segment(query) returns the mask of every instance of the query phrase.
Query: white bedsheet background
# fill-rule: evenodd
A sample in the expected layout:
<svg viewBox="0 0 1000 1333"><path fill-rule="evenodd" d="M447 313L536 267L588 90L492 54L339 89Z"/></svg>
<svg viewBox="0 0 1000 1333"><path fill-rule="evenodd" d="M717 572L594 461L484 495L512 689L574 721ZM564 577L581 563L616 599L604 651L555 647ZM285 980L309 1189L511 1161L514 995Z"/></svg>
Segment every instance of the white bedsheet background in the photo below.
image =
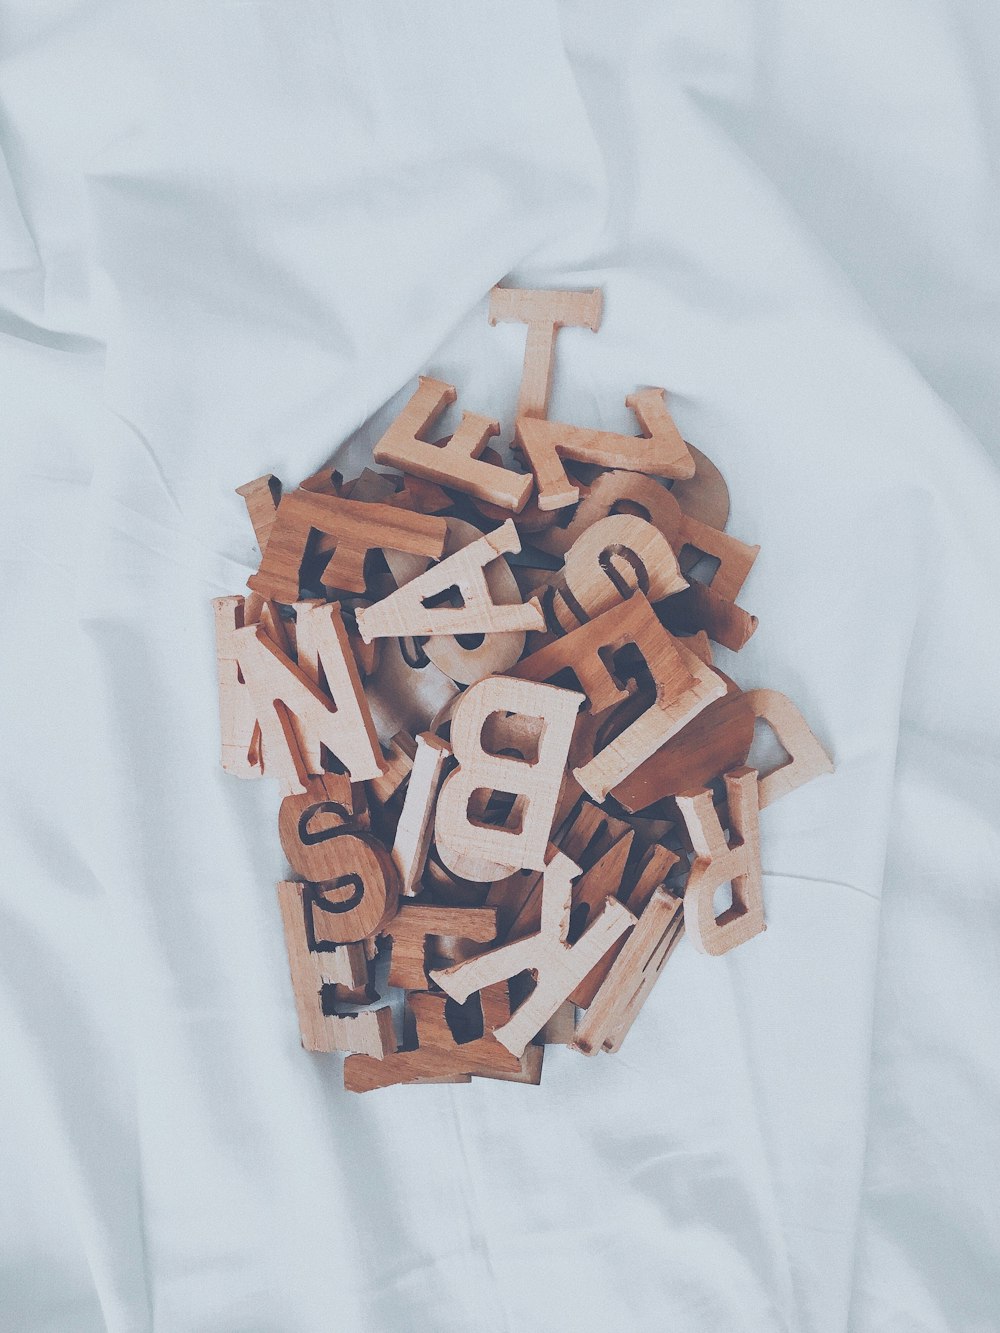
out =
<svg viewBox="0 0 1000 1333"><path fill-rule="evenodd" d="M1000 21L992 4L853 0L825 9L791 0L481 5L173 0L168 4L4 0L0 44L0 307L4 482L3 715L0 1170L0 1327L22 1333L574 1330L983 1332L1000 1328L998 944L1000 197ZM680 948L618 1058L548 1051L540 1089L490 1082L346 1095L338 1061L301 1052L273 888L283 871L271 784L237 782L219 769L210 597L239 591L257 557L236 485L271 469L293 485L333 453L358 466L423 369L458 385L461 406L512 422L524 333L486 324L486 292L501 278L523 285L603 286L602 331L561 333L552 415L624 430L626 392L663 383L684 434L719 463L733 492L732 532L764 547L742 599L762 623L732 672L791 693L837 760L838 772L770 807L762 819L769 931L723 961Z"/></svg>

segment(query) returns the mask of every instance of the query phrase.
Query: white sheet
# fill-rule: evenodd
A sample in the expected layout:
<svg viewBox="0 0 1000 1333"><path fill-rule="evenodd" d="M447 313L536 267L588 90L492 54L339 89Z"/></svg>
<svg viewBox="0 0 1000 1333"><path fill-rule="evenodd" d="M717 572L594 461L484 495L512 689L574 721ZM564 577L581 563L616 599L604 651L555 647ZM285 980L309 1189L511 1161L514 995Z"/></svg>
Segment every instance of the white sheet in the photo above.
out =
<svg viewBox="0 0 1000 1333"><path fill-rule="evenodd" d="M297 1333L301 1330L841 1330L950 1333L1000 1328L997 1038L998 478L1000 23L988 3L684 4L326 4L319 0L176 0L159 7L95 0L6 0L0 52L0 296L6 497L0 543L4 573L1 1009L5 1084L0 1113L0 1327L13 1330ZM502 277L522 285L603 286L603 329L561 333L553 415L625 429L624 395L640 384L666 384L682 432L720 464L733 492L732 532L764 546L743 598L762 623L732 672L791 693L835 756L839 770L764 813L768 933L721 962L681 946L620 1056L589 1059L552 1049L539 1090L489 1082L345 1095L338 1061L301 1052L272 885L283 872L271 786L228 779L218 767L210 597L240 590L256 556L236 485L271 469L292 485L334 453L356 466L423 369L460 386L460 405L511 421L524 334L486 324L486 292Z"/></svg>

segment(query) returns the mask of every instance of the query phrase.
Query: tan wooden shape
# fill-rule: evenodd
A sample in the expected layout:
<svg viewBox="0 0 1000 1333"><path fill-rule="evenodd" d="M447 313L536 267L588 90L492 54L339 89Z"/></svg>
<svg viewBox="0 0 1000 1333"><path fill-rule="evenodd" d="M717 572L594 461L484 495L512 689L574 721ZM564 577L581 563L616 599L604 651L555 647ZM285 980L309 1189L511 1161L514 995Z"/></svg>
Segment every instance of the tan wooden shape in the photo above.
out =
<svg viewBox="0 0 1000 1333"><path fill-rule="evenodd" d="M558 830L557 841L559 849L574 862L586 869L609 850L612 845L628 832L630 825L584 797L566 825Z"/></svg>
<svg viewBox="0 0 1000 1333"><path fill-rule="evenodd" d="M324 587L364 594L364 557L369 550L388 548L438 559L443 553L447 528L442 518L409 512L394 505L367 503L300 489L283 495L258 572L248 580L248 586L265 597L289 604L299 597L301 567L313 533L325 534L335 540L334 553L320 577Z"/></svg>
<svg viewBox="0 0 1000 1333"><path fill-rule="evenodd" d="M614 1051L619 1049L632 1023L656 982L684 931L684 904L661 886L653 892L639 919L587 1009L578 1019L574 1042L575 1049L591 1056L602 1049Z"/></svg>
<svg viewBox="0 0 1000 1333"><path fill-rule="evenodd" d="M295 657L294 623L283 620L277 603L262 598L256 593L251 592L245 597L243 613L243 626L258 624L262 626L268 637L282 652L291 657ZM247 759L257 776L263 776L265 763L261 730L250 693L243 682L237 662L236 675L239 682L239 691L242 696L238 706L251 710L254 718ZM231 655L236 651L231 643L228 650Z"/></svg>
<svg viewBox="0 0 1000 1333"><path fill-rule="evenodd" d="M613 796L628 812L635 813L661 800L710 781L720 774L743 764L749 755L754 733L754 712L749 696L721 673L717 673L724 684L727 693L710 703L614 789Z"/></svg>
<svg viewBox="0 0 1000 1333"><path fill-rule="evenodd" d="M725 694L726 686L723 678L663 628L643 594L637 591L626 601L523 660L512 670L515 676L546 680L565 670L571 670L587 694L592 711L600 712L629 698L608 669L606 654L633 643L641 652L656 686L656 702L591 759L573 770L574 777L595 800L602 800L713 700Z"/></svg>
<svg viewBox="0 0 1000 1333"><path fill-rule="evenodd" d="M416 749L416 744L412 736L405 731L399 731L388 742L388 753L383 752L385 767L383 773L366 783L366 791L377 806L385 806L407 781L412 770Z"/></svg>
<svg viewBox="0 0 1000 1333"><path fill-rule="evenodd" d="M392 857L401 878L401 891L404 896L414 896L420 891L422 874L433 834L435 804L444 766L451 753L449 745L431 733L423 733L416 738L416 750L392 849Z"/></svg>
<svg viewBox="0 0 1000 1333"><path fill-rule="evenodd" d="M685 513L703 523L720 530L725 529L729 517L730 503L728 487L722 474L714 462L694 446L687 445L695 463L695 471L693 477L675 480L672 486L672 493Z"/></svg>
<svg viewBox="0 0 1000 1333"><path fill-rule="evenodd" d="M349 990L359 977L350 967L350 960L359 956L348 951L353 948L311 949L305 915L311 888L296 882L285 881L278 884L278 897L284 928L293 989L303 1045L307 1050L321 1052L343 1051L364 1053L377 1060L396 1047L391 1011L388 1006L358 1014L324 1015L322 1004L323 985L346 986Z"/></svg>
<svg viewBox="0 0 1000 1333"><path fill-rule="evenodd" d="M659 844L652 844L647 849L639 864L634 883L620 890L618 895L635 915L639 916L644 910L651 898L655 889L664 885L668 874L679 861L679 856L666 846Z"/></svg>
<svg viewBox="0 0 1000 1333"><path fill-rule="evenodd" d="M286 797L279 818L283 847L295 872L306 877L311 884L313 909L326 915L323 938L334 943L353 943L376 935L396 913L400 888L399 874L387 850L372 834L346 827L341 815L342 805L322 798L321 790L315 791L320 799L300 807L301 797Z"/></svg>
<svg viewBox="0 0 1000 1333"><path fill-rule="evenodd" d="M358 612L357 620L362 637L368 642L375 638L431 635L492 634L543 628L544 622L538 602L497 604L493 600L483 568L507 553L520 551L520 541L513 522L508 520L499 528L478 538L424 573L405 583L386 598ZM425 602L456 587L463 602L459 609L442 606L428 608Z"/></svg>
<svg viewBox="0 0 1000 1333"><path fill-rule="evenodd" d="M684 820L695 854L684 896L685 928L696 950L719 956L751 939L765 929L759 837L759 814L756 770L743 767L726 774L725 779L732 843L728 843L710 791L706 789L677 796L676 804ZM733 904L716 919L713 902L716 889L731 881Z"/></svg>
<svg viewBox="0 0 1000 1333"><path fill-rule="evenodd" d="M446 445L435 445L422 438L448 405L456 401L456 389L444 382L421 376L417 390L373 449L374 460L426 480L496 504L508 512L521 510L531 492L533 479L480 460L479 456L491 438L499 434L499 423L488 418L464 412L459 426Z"/></svg>
<svg viewBox="0 0 1000 1333"><path fill-rule="evenodd" d="M441 487L416 477L402 475L397 472L380 473L366 467L358 477L343 488L344 497L352 500L383 504L424 515L440 514L452 507L453 501ZM403 560L418 561L416 573L427 567L428 557L395 552L390 548L381 548L388 561L391 555ZM323 550L328 540L333 550L333 539L325 538L317 544L317 550Z"/></svg>
<svg viewBox="0 0 1000 1333"><path fill-rule="evenodd" d="M653 604L687 588L687 582L681 574L673 547L654 525L637 516L622 514L602 519L592 525L575 540L565 557L563 579L571 608L579 619L595 617L641 589Z"/></svg>
<svg viewBox="0 0 1000 1333"><path fill-rule="evenodd" d="M426 730L434 730L433 719L458 693L456 685L428 659L419 641L408 639L380 640L381 650L378 674L367 681L366 696L379 736L388 737L402 730L414 735Z"/></svg>
<svg viewBox="0 0 1000 1333"><path fill-rule="evenodd" d="M274 601L262 598L259 594L250 591L245 600L244 625L259 624L263 626L272 642L287 655L294 656L296 652L294 637L294 621L285 620L282 616L279 605Z"/></svg>
<svg viewBox="0 0 1000 1333"><path fill-rule="evenodd" d="M518 1056L596 963L636 921L622 904L611 898L575 944L568 944L573 882L579 868L562 853L557 851L545 867L540 930L535 934L508 943L447 969L431 971L430 978L461 1003L474 991L531 970L537 975L534 990L519 1006L510 1021L495 1030L495 1038Z"/></svg>
<svg viewBox="0 0 1000 1333"><path fill-rule="evenodd" d="M816 777L835 770L832 760L809 727L797 706L786 696L778 691L760 688L748 691L746 697L754 716L767 722L790 757L789 761L770 772L758 777L759 805L761 809Z"/></svg>
<svg viewBox="0 0 1000 1333"><path fill-rule="evenodd" d="M405 475L401 477L402 485L400 490L386 502L418 513L429 514L440 514L451 508L454 502L441 486L419 477Z"/></svg>
<svg viewBox="0 0 1000 1333"><path fill-rule="evenodd" d="M603 800L617 786L686 725L708 704L724 695L727 686L717 671L707 666L679 640L673 640L676 658L664 652L647 662L656 687L656 701L588 762L573 770L575 778L594 800Z"/></svg>
<svg viewBox="0 0 1000 1333"><path fill-rule="evenodd" d="M558 810L553 822L555 835L545 856L550 857L557 848L586 872L610 851L612 847L630 832L629 825L584 798L570 819L563 821ZM516 938L536 931L540 928L543 872L535 871L527 875L522 872L494 885L487 899L488 906L498 906L498 921L502 928L498 933L504 938Z"/></svg>
<svg viewBox="0 0 1000 1333"><path fill-rule="evenodd" d="M253 701L263 738L267 776L279 777L294 791L304 791L309 777L323 773L320 748L323 743L346 766L355 782L378 776L384 766L357 668L337 603L299 606L297 620L297 639L301 661L295 664L270 641L261 626L247 626L233 633L239 664ZM323 693L314 677L320 665L330 693ZM315 664L313 677L302 665L302 659Z"/></svg>
<svg viewBox="0 0 1000 1333"><path fill-rule="evenodd" d="M634 644L646 658L647 663L661 653L670 653L675 641L659 622L647 599L640 591L627 600L586 622L520 661L511 671L511 676L542 682L549 681L567 671L571 672L586 695L591 712L599 713L627 700L631 695L616 679L608 665L609 656L629 644Z"/></svg>
<svg viewBox="0 0 1000 1333"><path fill-rule="evenodd" d="M266 474L237 488L235 492L243 497L260 551L265 549L275 522L277 509L282 493L282 482L272 474Z"/></svg>
<svg viewBox="0 0 1000 1333"><path fill-rule="evenodd" d="M497 879L523 868L542 869L576 717L584 696L555 687L506 677L491 677L468 688L457 703L451 720L451 746L459 767L444 780L438 799L434 834L440 859L447 868L472 880L480 876L468 873L467 863L470 858L493 871L482 879ZM524 714L544 719L534 763L488 753L482 746L483 729L492 713ZM513 828L471 822L469 801L479 789L515 794L514 817L521 822Z"/></svg>
<svg viewBox="0 0 1000 1333"><path fill-rule="evenodd" d="M574 887L572 920L574 933L579 933L596 917L600 909L609 898L618 897L634 837L629 829L593 866L582 874ZM570 997L575 1005L585 1007L600 981L600 969L611 954L610 950L576 987Z"/></svg>
<svg viewBox="0 0 1000 1333"><path fill-rule="evenodd" d="M300 482L299 489L314 493L347 498L350 487L349 483L345 485L342 475L338 470L327 464Z"/></svg>
<svg viewBox="0 0 1000 1333"><path fill-rule="evenodd" d="M424 652L439 669L458 684L469 685L489 675L505 673L519 659L524 649L526 635L524 629L504 633L492 632L482 635L482 642L478 646L464 645L454 636L431 636L423 645ZM496 604L520 604L523 600L515 577L505 558L491 561L483 570L491 601ZM482 534L473 524L449 516L446 554L450 555L478 540ZM519 515L517 527L522 527ZM498 521L503 522L502 514Z"/></svg>
<svg viewBox="0 0 1000 1333"><path fill-rule="evenodd" d="M395 472L379 472L365 467L355 480L345 485L343 492L346 498L395 505L403 509L426 514L437 514L448 510L454 502L441 487L419 478Z"/></svg>
<svg viewBox="0 0 1000 1333"><path fill-rule="evenodd" d="M672 548L682 569L692 567L699 552L714 557L721 561L709 585L722 597L735 601L759 552L759 546L751 546L685 512L672 492L655 479L638 473L614 470L603 474L596 479L580 502L569 525L550 527L535 538L535 544L551 554L564 555L582 535L607 518L625 514L643 519L653 525Z"/></svg>
<svg viewBox="0 0 1000 1333"><path fill-rule="evenodd" d="M684 643L705 665L710 666L714 665L714 659L710 639L704 631L698 631L692 635L684 636Z"/></svg>
<svg viewBox="0 0 1000 1333"><path fill-rule="evenodd" d="M489 943L496 936L496 913L493 909L428 905L421 902L404 901L395 916L385 924L382 933L391 939L393 944L388 980L390 985L412 991L429 989L427 970L427 940L435 941L437 949L443 954L450 949L450 957L455 958L454 942Z"/></svg>
<svg viewBox="0 0 1000 1333"><path fill-rule="evenodd" d="M416 1049L398 1051L378 1061L364 1056L349 1056L344 1065L344 1085L348 1091L362 1092L393 1085L429 1082L468 1082L472 1076L535 1084L540 1081L543 1052L540 1047L530 1045L519 1059L493 1038L492 1028L510 1018L510 1004L506 985L498 985L483 993L482 1002L484 1021L484 1036L459 1044L447 1023L445 995L425 993L410 994L408 1001L415 1020L417 1039Z"/></svg>
<svg viewBox="0 0 1000 1333"><path fill-rule="evenodd" d="M515 439L535 477L538 507L544 510L557 509L576 503L580 488L568 478L561 460L567 458L578 462L675 478L692 477L695 471L695 464L666 407L664 389L647 388L630 395L625 401L638 419L644 433L637 437L519 416L515 426Z"/></svg>
<svg viewBox="0 0 1000 1333"><path fill-rule="evenodd" d="M717 597L733 602L740 592L760 551L759 545L750 545L728 534L685 515L679 529L677 554L683 568L692 568L700 554L712 556L719 561L718 567L706 585Z"/></svg>
<svg viewBox="0 0 1000 1333"><path fill-rule="evenodd" d="M215 621L219 699L220 751L222 769L231 775L247 779L259 778L263 775L258 744L252 756L251 749L259 732L254 702L241 675L237 658L236 632L244 628L245 600L241 595L215 598L212 603Z"/></svg>
<svg viewBox="0 0 1000 1333"><path fill-rule="evenodd" d="M586 327L595 332L600 328L604 297L600 289L582 291L505 288L497 286L490 292L489 323L494 326L499 322L518 322L528 325L521 385L516 409L518 416L542 417L546 415L553 375L555 346L558 330L563 327Z"/></svg>
<svg viewBox="0 0 1000 1333"><path fill-rule="evenodd" d="M559 1005L552 1017L545 1022L536 1039L543 1045L558 1045L572 1046L575 1036L577 1013L577 1007L570 999ZM534 1049L530 1044L525 1051L525 1057Z"/></svg>
<svg viewBox="0 0 1000 1333"><path fill-rule="evenodd" d="M634 884L623 883L616 892L616 896L623 901L633 915L639 917L646 907L656 889L664 883L666 876L679 859L677 855L664 846L652 845L647 851L641 862ZM591 971L575 990L573 999L580 1007L587 1008L591 1005L598 991L611 970L618 956L631 937L627 935L617 942Z"/></svg>
<svg viewBox="0 0 1000 1333"><path fill-rule="evenodd" d="M754 633L758 624L757 618L716 592L713 587L692 580L686 589L673 596L658 609L661 619L673 633L688 634L703 631L715 642L735 652L739 651Z"/></svg>
<svg viewBox="0 0 1000 1333"><path fill-rule="evenodd" d="M327 872L329 864L325 844L329 837L351 824L354 813L354 796L350 780L345 774L325 774L310 779L304 793L286 795L279 808L278 825L282 848L294 872L313 882L329 878Z"/></svg>
<svg viewBox="0 0 1000 1333"><path fill-rule="evenodd" d="M370 644L365 644L354 627L348 625L347 629L349 642L362 680L367 680L378 673L382 646L380 641L374 641Z"/></svg>
<svg viewBox="0 0 1000 1333"><path fill-rule="evenodd" d="M517 512L516 521L520 535L532 537L552 526L560 517L560 511L544 511L538 508L536 495L532 494L524 506ZM483 517L495 523L502 522L510 513L488 502L471 498L472 505ZM499 466L504 466L504 461L499 452L492 448L485 448L480 456L483 460Z"/></svg>

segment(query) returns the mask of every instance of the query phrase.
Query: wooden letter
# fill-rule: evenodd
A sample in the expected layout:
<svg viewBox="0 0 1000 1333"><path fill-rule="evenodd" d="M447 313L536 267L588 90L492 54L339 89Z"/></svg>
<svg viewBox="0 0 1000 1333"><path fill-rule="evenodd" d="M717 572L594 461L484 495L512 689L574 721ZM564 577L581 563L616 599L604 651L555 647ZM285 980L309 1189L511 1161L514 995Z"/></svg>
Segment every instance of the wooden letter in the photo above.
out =
<svg viewBox="0 0 1000 1333"><path fill-rule="evenodd" d="M378 673L367 682L366 694L378 734L382 736L393 736L402 730L414 736L425 730L434 730L430 725L434 717L458 692L454 683L428 659L418 640L406 639L372 641L381 645Z"/></svg>
<svg viewBox="0 0 1000 1333"><path fill-rule="evenodd" d="M403 729L390 738L387 748L388 754L383 751L385 766L383 773L366 783L366 792L377 806L383 807L387 805L409 778L416 752L416 743L411 735Z"/></svg>
<svg viewBox="0 0 1000 1333"><path fill-rule="evenodd" d="M729 491L724 478L715 463L694 446L688 445L695 462L695 472L692 478L676 480L672 488L672 492L685 513L721 531L725 529L729 517L730 505Z"/></svg>
<svg viewBox="0 0 1000 1333"><path fill-rule="evenodd" d="M602 1049L614 1051L618 1049L683 933L684 911L682 902L661 886L654 890L650 900L577 1026L573 1043L576 1049L591 1056Z"/></svg>
<svg viewBox="0 0 1000 1333"><path fill-rule="evenodd" d="M630 395L625 401L638 419L644 433L640 437L627 436L522 416L516 422L515 439L534 475L538 490L537 503L541 510L558 509L577 502L580 488L569 480L561 461L563 457L584 463L677 478L692 477L695 471L695 464L666 407L664 389L647 388Z"/></svg>
<svg viewBox="0 0 1000 1333"><path fill-rule="evenodd" d="M543 1050L536 1046L528 1047L519 1060L493 1038L492 1029L510 1018L510 1003L506 985L498 985L482 993L483 1036L459 1043L449 1026L446 1013L447 998L440 994L418 993L409 995L409 1004L415 1020L417 1043L416 1048L388 1054L380 1061L361 1055L350 1055L344 1063L344 1086L348 1091L363 1092L385 1086L423 1082L467 1082L474 1076L536 1084L540 1081Z"/></svg>
<svg viewBox="0 0 1000 1333"><path fill-rule="evenodd" d="M258 544L261 551L265 549L274 525L277 509L282 493L282 482L272 474L267 474L237 488L235 492L243 497Z"/></svg>
<svg viewBox="0 0 1000 1333"><path fill-rule="evenodd" d="M587 694L594 713L616 705L629 697L609 671L607 654L633 643L643 656L656 688L655 702L587 763L573 770L574 777L595 800L602 800L713 700L725 694L726 686L722 677L663 629L644 595L637 591L626 601L521 661L514 669L515 675L538 680L549 679L567 669L572 671Z"/></svg>
<svg viewBox="0 0 1000 1333"><path fill-rule="evenodd" d="M438 800L436 819L436 843L441 862L455 873L475 879L463 857L489 868L483 879L497 879L523 868L542 869L576 716L584 696L555 687L506 677L491 677L470 687L458 700L451 723L451 747L460 767L444 781ZM488 753L482 745L482 730L493 713L509 712L544 719L537 745L537 759L533 763ZM514 828L475 823L470 818L470 800L478 790L512 793L516 798L513 812L519 824Z"/></svg>
<svg viewBox="0 0 1000 1333"><path fill-rule="evenodd" d="M613 790L614 797L628 812L635 813L662 799L710 782L718 775L745 763L750 752L754 734L754 713L748 696L720 671L726 694L711 702Z"/></svg>
<svg viewBox="0 0 1000 1333"><path fill-rule="evenodd" d="M483 568L504 554L520 550L520 540L513 522L508 519L501 527L466 546L426 572L414 578L380 601L358 612L357 619L360 632L366 643L376 638L487 633L543 629L544 621L537 598L528 603L496 604L492 599ZM452 589L456 588L463 604L459 607L428 606L429 602Z"/></svg>
<svg viewBox="0 0 1000 1333"><path fill-rule="evenodd" d="M577 866L560 852L555 852L545 869L539 932L443 970L431 971L431 979L460 1003L474 991L529 970L536 972L536 987L515 1012L511 1020L495 1030L494 1037L516 1055L520 1056L529 1042L601 958L635 922L635 917L619 902L611 897L575 945L568 943L572 898L572 880L579 872Z"/></svg>
<svg viewBox="0 0 1000 1333"><path fill-rule="evenodd" d="M459 684L468 685L493 674L502 674L518 661L524 649L526 633L522 630L478 635L479 643L467 636L435 635L427 638L422 645L423 652L443 673ZM492 604L522 604L522 598L515 575L506 559L494 559L484 567L483 573ZM470 523L450 515L446 520L448 531L446 556L451 556L481 539L482 531ZM385 558L398 587L426 571L427 561L387 551ZM505 516L502 511L496 511L496 522L504 522ZM523 530L522 516L518 516L518 529Z"/></svg>
<svg viewBox="0 0 1000 1333"><path fill-rule="evenodd" d="M334 986L356 989L359 978L350 968L353 946L333 947L315 934L312 922L313 886L287 881L277 886L302 1043L305 1049L320 1052L343 1051L362 1052L377 1060L396 1046L390 1007L386 1006L362 1013L347 1015L328 1014L324 1011L323 988Z"/></svg>
<svg viewBox="0 0 1000 1333"><path fill-rule="evenodd" d="M323 670L332 699L323 693L301 664L294 663L269 640L261 626L248 626L234 632L238 660L253 700L263 738L268 776L280 777L296 792L304 791L308 777L322 774L321 745L325 745L349 769L353 782L377 777L384 767L380 750L338 604L298 604L297 637L300 654L314 655Z"/></svg>
<svg viewBox="0 0 1000 1333"><path fill-rule="evenodd" d="M746 696L755 717L766 721L790 757L788 762L758 778L759 805L761 809L821 774L833 772L834 766L829 756L808 726L796 705L786 695L774 690L760 688L749 691Z"/></svg>
<svg viewBox="0 0 1000 1333"><path fill-rule="evenodd" d="M610 516L593 524L576 539L566 555L563 573L569 605L579 619L592 618L628 597L638 588L651 603L656 603L688 587L679 569L677 558L669 542L652 524L636 516L623 514Z"/></svg>
<svg viewBox="0 0 1000 1333"><path fill-rule="evenodd" d="M585 291L516 289L495 286L490 294L489 321L493 327L499 322L520 322L528 325L522 378L516 412L518 416L545 418L551 388L556 337L559 329L566 326L586 327L596 332L600 326L604 298L600 289Z"/></svg>
<svg viewBox="0 0 1000 1333"><path fill-rule="evenodd" d="M241 595L213 599L218 668L220 734L221 738L221 765L226 772L241 778L260 778L263 771L258 758L250 758L250 747L256 733L257 715L253 700L241 676L237 658L236 632L244 628L245 600Z"/></svg>
<svg viewBox="0 0 1000 1333"><path fill-rule="evenodd" d="M585 764L573 770L574 777L594 800L604 800L611 790L627 777L712 701L724 695L726 687L720 675L675 640L674 644L680 663L678 667L670 656L649 663L656 689L656 702Z"/></svg>
<svg viewBox="0 0 1000 1333"><path fill-rule="evenodd" d="M610 471L599 476L579 504L570 523L566 527L555 526L536 536L535 543L542 549L556 555L564 555L575 542L595 524L624 511L650 522L669 543L682 566L690 567L695 561L689 557L700 552L718 559L719 567L709 585L715 593L731 601L735 600L759 552L759 546L751 546L684 512L673 493L651 477L623 471Z"/></svg>
<svg viewBox="0 0 1000 1333"><path fill-rule="evenodd" d="M305 793L284 796L279 810L278 827L282 848L294 872L313 882L331 878L330 864L325 845L328 840L348 826L353 817L353 796L349 778L340 774L325 774L309 780Z"/></svg>
<svg viewBox="0 0 1000 1333"><path fill-rule="evenodd" d="M311 884L314 910L327 913L329 918L324 937L334 943L353 943L376 935L395 913L399 894L398 874L386 850L369 834L344 829L328 832L324 850L329 872L321 883Z"/></svg>
<svg viewBox="0 0 1000 1333"><path fill-rule="evenodd" d="M314 532L335 538L335 550L319 580L326 587L359 593L366 591L363 571L365 555L369 549L386 548L437 558L443 554L447 528L442 518L407 512L396 505L367 503L301 489L282 496L258 572L248 580L248 586L263 596L288 604L300 597L300 570ZM346 555L337 562L340 546L346 547Z"/></svg>
<svg viewBox="0 0 1000 1333"><path fill-rule="evenodd" d="M444 765L451 752L447 744L431 733L423 733L416 738L416 750L392 849L392 857L401 877L402 893L406 896L416 895L420 889L420 882L433 833L434 815L437 793Z"/></svg>
<svg viewBox="0 0 1000 1333"><path fill-rule="evenodd" d="M499 423L486 417L464 412L459 427L446 445L435 445L421 438L446 407L457 398L454 386L421 375L418 388L400 414L374 447L373 456L375 461L495 504L507 511L517 512L525 505L532 488L532 479L478 459L489 439L499 433Z"/></svg>
<svg viewBox="0 0 1000 1333"><path fill-rule="evenodd" d="M311 781L305 794L285 796L279 814L279 831L283 849L294 871L311 881L314 909L328 914L324 938L332 943L351 943L375 935L396 912L399 893L399 875L386 849L372 835L345 827L350 811L338 800L329 799L340 794L333 786L347 783L336 774Z"/></svg>
<svg viewBox="0 0 1000 1333"><path fill-rule="evenodd" d="M392 953L388 978L389 984L410 991L427 989L429 985L427 968L438 964L446 956L452 959L463 956L460 942L489 943L496 936L496 912L490 908L470 908L426 905L420 902L403 902L396 916L386 923L383 933L392 940ZM428 941L433 941L439 958L428 960Z"/></svg>
<svg viewBox="0 0 1000 1333"><path fill-rule="evenodd" d="M705 631L712 640L737 653L756 631L758 620L740 607L717 593L712 586L692 580L688 587L662 604L658 612L664 624L674 633L687 634Z"/></svg>
<svg viewBox="0 0 1000 1333"><path fill-rule="evenodd" d="M677 796L676 804L684 820L696 856L684 894L685 929L696 949L704 953L720 956L765 930L759 839L757 776L755 769L740 768L724 776L733 844L728 843L708 789ZM731 880L733 904L716 919L713 903L714 892Z"/></svg>

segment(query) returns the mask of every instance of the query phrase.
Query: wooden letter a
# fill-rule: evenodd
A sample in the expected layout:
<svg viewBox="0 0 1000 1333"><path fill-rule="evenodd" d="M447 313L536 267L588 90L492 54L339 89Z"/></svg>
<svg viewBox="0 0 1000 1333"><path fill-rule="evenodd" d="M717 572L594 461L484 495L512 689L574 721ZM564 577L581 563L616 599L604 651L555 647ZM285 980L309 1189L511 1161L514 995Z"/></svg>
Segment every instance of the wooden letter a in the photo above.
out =
<svg viewBox="0 0 1000 1333"><path fill-rule="evenodd" d="M465 546L431 569L405 583L394 592L372 606L358 612L357 623L366 644L376 638L494 633L544 629L544 618L537 597L528 602L499 605L493 601L484 572L485 566L505 554L520 551L520 540L513 520L507 520L502 526ZM462 607L428 606L429 602L453 589L457 588L462 600Z"/></svg>

